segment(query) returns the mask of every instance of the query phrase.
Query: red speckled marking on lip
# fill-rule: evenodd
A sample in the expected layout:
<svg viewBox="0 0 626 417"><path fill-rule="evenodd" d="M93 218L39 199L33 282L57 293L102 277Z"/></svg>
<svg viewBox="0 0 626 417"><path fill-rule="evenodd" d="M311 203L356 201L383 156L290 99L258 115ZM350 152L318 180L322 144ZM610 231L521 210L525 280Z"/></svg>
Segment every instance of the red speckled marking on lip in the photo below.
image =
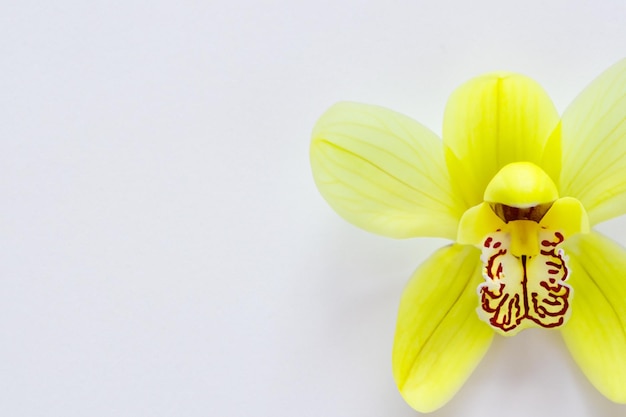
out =
<svg viewBox="0 0 626 417"><path fill-rule="evenodd" d="M571 289L565 282L570 274L563 251L556 247L564 241L562 233L553 232L551 238L541 240L540 255L532 257L525 256L515 257L508 252L507 233L498 233L487 238L484 243L483 255L485 283L479 284L480 308L484 312L483 317L489 324L505 333L515 330L525 321L530 321L541 327L548 328L558 327L564 323L570 306ZM542 231L542 235L548 235L549 231Z"/></svg>

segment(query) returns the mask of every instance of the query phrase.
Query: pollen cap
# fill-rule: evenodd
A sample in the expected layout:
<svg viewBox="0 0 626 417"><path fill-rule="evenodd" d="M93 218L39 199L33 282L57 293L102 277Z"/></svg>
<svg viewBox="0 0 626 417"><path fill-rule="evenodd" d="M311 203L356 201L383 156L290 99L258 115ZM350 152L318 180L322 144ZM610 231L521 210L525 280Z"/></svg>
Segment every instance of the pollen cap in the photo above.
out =
<svg viewBox="0 0 626 417"><path fill-rule="evenodd" d="M541 168L534 164L529 162L514 162L503 167L492 179L487 186L484 195L484 201L491 203L498 203L513 207L522 208L527 208L536 206L541 204L550 203L558 199L558 191L553 181Z"/></svg>

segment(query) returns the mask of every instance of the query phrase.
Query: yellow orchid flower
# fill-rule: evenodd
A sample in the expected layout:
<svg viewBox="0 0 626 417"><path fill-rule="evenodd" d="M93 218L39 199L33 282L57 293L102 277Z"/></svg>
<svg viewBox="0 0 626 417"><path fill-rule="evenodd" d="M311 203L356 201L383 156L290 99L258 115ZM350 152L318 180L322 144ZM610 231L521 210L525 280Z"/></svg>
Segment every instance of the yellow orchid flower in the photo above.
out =
<svg viewBox="0 0 626 417"><path fill-rule="evenodd" d="M393 373L399 389L406 401L419 412L430 412L442 406L456 393L486 353L495 333L508 336L530 326L559 329L571 354L591 383L604 395L615 402L626 403L626 250L589 227L626 213L626 60L622 60L602 74L579 95L560 118L546 92L533 79L513 73L488 74L471 80L453 92L445 110L442 139L409 117L380 107L353 103L336 103L319 120L314 128L310 152L313 175L321 194L342 217L365 230L394 238L443 237L455 242L437 251L417 269L401 297L393 353Z"/></svg>

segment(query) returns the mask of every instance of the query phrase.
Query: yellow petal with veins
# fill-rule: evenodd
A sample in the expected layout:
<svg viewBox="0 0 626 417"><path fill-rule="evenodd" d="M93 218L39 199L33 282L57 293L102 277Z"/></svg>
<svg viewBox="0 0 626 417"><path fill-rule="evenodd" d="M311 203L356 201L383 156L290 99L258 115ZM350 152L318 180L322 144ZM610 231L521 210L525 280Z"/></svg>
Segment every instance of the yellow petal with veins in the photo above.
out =
<svg viewBox="0 0 626 417"><path fill-rule="evenodd" d="M591 225L626 213L626 58L605 71L584 90L564 112L562 120L563 150L563 166L560 189L561 195L575 197L582 202L588 213Z"/></svg>
<svg viewBox="0 0 626 417"><path fill-rule="evenodd" d="M472 372L488 349L494 333L488 325L480 321L476 313L476 288L482 282L479 252L475 247L455 244L441 249L434 254L416 271L403 294L399 310L393 350L393 372L398 387L405 400L415 409L421 412L430 412L442 406L455 394Z"/></svg>
<svg viewBox="0 0 626 417"><path fill-rule="evenodd" d="M321 193L331 206L346 220L368 231L396 238L424 236L455 238L458 221L463 211L461 200L453 194L445 164L441 141L436 135L418 123L403 115L380 107L354 103L339 103L329 109L319 120L314 128L310 150L311 165L315 181Z"/></svg>
<svg viewBox="0 0 626 417"><path fill-rule="evenodd" d="M567 241L563 245L569 256L569 261L572 273L570 283L577 290L570 321L561 329L564 340L574 359L590 381L598 390L612 401L626 404L626 250L611 240L595 232L579 235Z"/></svg>
<svg viewBox="0 0 626 417"><path fill-rule="evenodd" d="M525 161L533 163L542 168L556 183L561 168L559 116L551 100L545 92L535 81L522 75L507 73L498 73L477 77L458 88L449 99L444 116L443 137L446 153L446 160L453 184L457 186L456 190L464 199L468 207L478 204L483 200L483 193L489 182L502 167L512 162Z"/></svg>

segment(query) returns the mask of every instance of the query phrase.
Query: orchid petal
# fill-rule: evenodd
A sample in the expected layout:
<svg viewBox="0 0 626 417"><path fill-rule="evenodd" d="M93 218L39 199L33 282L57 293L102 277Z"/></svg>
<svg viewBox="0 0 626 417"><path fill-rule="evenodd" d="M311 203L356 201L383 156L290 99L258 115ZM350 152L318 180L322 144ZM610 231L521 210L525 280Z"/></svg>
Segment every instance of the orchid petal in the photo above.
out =
<svg viewBox="0 0 626 417"><path fill-rule="evenodd" d="M572 307L573 311L569 321L562 329L562 335L574 359L592 384L605 396L615 402L626 403L626 250L608 238L596 232L580 235L564 242L564 248L569 257L571 270L570 283L576 291Z"/></svg>
<svg viewBox="0 0 626 417"><path fill-rule="evenodd" d="M494 211L488 203L484 202L467 210L461 218L458 230L457 239L457 243L474 245L479 247L483 242L486 236L490 233L503 228L505 223Z"/></svg>
<svg viewBox="0 0 626 417"><path fill-rule="evenodd" d="M458 221L463 211L461 202L452 192L444 160L441 141L434 133L408 117L380 107L354 103L339 103L329 109L319 120L314 128L310 152L312 169L316 183L321 193L331 206L346 220L368 231L396 238L424 236L455 238Z"/></svg>
<svg viewBox="0 0 626 417"><path fill-rule="evenodd" d="M481 273L480 252L475 247L455 244L441 249L434 254L416 271L403 294L399 310L393 352L393 368L395 380L403 397L412 407L421 412L430 412L444 405L459 389L475 368L488 349L494 334L491 328L479 319L476 313L477 301L476 288L483 280Z"/></svg>
<svg viewBox="0 0 626 417"><path fill-rule="evenodd" d="M567 162L563 167L561 178L561 195L576 197L585 207L592 225L617 216L626 213L626 58L605 71L584 90L565 111L562 120L562 136L563 160Z"/></svg>
<svg viewBox="0 0 626 417"><path fill-rule="evenodd" d="M461 194L468 208L483 202L483 193L488 183L501 168L509 163L521 161L531 162L542 168L556 183L560 169L559 116L552 102L544 90L532 79L517 74L505 73L496 73L474 78L457 89L449 99L444 116L443 133L446 160L453 184L457 185L457 192Z"/></svg>

